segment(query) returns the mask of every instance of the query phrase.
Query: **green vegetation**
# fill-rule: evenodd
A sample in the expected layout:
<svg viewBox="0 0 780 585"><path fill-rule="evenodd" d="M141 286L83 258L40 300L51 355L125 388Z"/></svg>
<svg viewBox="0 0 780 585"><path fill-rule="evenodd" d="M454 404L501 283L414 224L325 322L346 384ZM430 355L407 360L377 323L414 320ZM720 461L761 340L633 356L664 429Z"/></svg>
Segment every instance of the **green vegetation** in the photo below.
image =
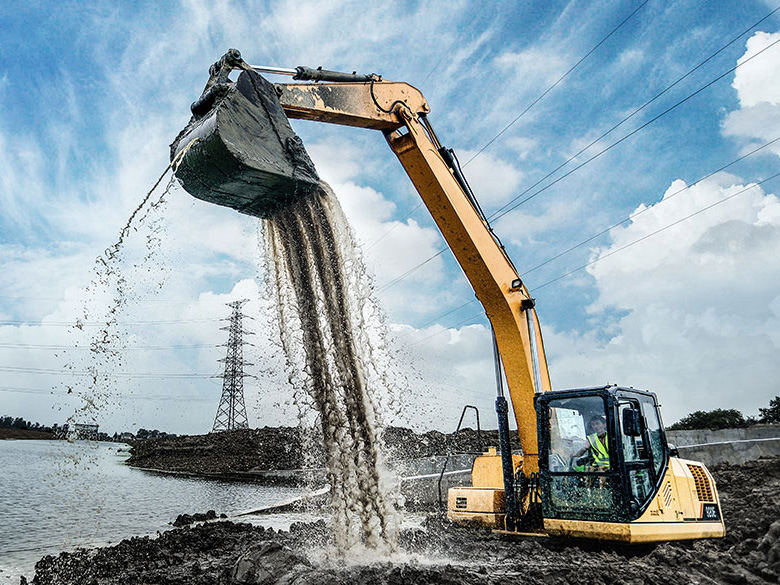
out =
<svg viewBox="0 0 780 585"><path fill-rule="evenodd" d="M61 430L56 423L51 427L41 425L40 423L27 421L20 417L4 416L0 416L0 428L19 430L27 430L44 432L56 434Z"/></svg>
<svg viewBox="0 0 780 585"><path fill-rule="evenodd" d="M769 402L769 408L759 408L760 413L759 422L764 423L780 423L780 396L777 396Z"/></svg>
<svg viewBox="0 0 780 585"><path fill-rule="evenodd" d="M756 421L752 419L746 419L742 413L735 409L717 409L710 411L697 411L688 415L676 423L670 426L669 430L721 429L745 427Z"/></svg>
<svg viewBox="0 0 780 585"><path fill-rule="evenodd" d="M51 426L46 426L36 422L31 422L19 417L4 415L0 417L0 429L10 429L16 431L34 431L51 434L58 438L63 439L68 435L69 429L69 424L59 425L56 423ZM175 437L176 435L155 429L151 430L140 428L136 434L127 432L121 433L115 433L111 436L103 432L99 432L93 437L88 437L95 440L104 441L141 440L169 437Z"/></svg>
<svg viewBox="0 0 780 585"><path fill-rule="evenodd" d="M676 423L670 426L667 430L686 430L739 428L750 426L757 423L770 424L780 423L780 396L777 396L769 402L769 408L759 408L759 417L747 416L735 409L717 409L710 411L696 411L686 416Z"/></svg>

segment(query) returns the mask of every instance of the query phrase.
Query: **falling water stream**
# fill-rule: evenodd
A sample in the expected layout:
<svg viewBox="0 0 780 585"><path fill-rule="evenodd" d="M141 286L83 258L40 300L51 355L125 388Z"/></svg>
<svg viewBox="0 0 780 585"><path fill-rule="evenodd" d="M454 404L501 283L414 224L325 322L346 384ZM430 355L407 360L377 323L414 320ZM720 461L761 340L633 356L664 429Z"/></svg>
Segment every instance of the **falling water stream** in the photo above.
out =
<svg viewBox="0 0 780 585"><path fill-rule="evenodd" d="M278 320L291 385L307 394L301 401L310 404L317 412L324 445L327 475L331 490L331 510L334 545L342 552L362 546L373 549L396 550L399 520L396 508L397 495L384 465L382 430L379 405L380 392L387 389L383 371L382 338L378 308L373 300L363 264L344 214L330 188L322 182L322 188L264 221L263 231L268 269L266 274L267 286L275 294Z"/></svg>

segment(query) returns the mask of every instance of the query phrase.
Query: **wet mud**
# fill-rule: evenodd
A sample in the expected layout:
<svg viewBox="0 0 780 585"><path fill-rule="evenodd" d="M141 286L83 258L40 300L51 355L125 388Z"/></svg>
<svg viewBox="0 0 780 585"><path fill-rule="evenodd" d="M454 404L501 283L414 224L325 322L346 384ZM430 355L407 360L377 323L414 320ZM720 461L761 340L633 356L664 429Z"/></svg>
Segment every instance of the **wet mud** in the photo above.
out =
<svg viewBox="0 0 780 585"><path fill-rule="evenodd" d="M330 512L335 549L342 552L363 546L394 551L397 547L398 520L395 511L398 487L384 461L383 423L378 397L393 395L378 373L381 334L372 336L378 310L371 296L371 290L361 285L360 278L365 272L349 226L334 195L324 182L318 190L301 198L263 221L267 269L266 287L275 297L280 338L292 387L303 389L296 398L303 427L308 410L316 413L316 434L320 435L325 471L331 494Z"/></svg>
<svg viewBox="0 0 780 585"><path fill-rule="evenodd" d="M737 583L754 584L777 583L780 576L780 522L777 511L780 500L780 459L753 461L741 466L723 466L713 469L721 496L728 535L723 539L672 543L631 548L580 541L565 541L540 538L512 538L493 534L487 530L456 527L432 515L418 528L401 530L397 553L334 560L325 553L332 542L330 530L324 523L292 525L289 532L278 532L251 525L217 521L169 531L156 538L133 538L109 548L76 551L42 559L36 566L35 584L68 585L79 583L103 585L153 583L162 585L192 583L333 584L481 584L485 583L585 584Z"/></svg>

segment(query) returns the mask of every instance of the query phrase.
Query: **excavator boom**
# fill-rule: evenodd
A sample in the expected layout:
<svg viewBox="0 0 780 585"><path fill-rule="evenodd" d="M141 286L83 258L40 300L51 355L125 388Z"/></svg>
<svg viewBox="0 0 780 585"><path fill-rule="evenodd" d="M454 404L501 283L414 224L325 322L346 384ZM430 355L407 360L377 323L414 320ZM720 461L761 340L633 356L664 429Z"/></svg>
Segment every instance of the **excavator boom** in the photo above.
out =
<svg viewBox="0 0 780 585"><path fill-rule="evenodd" d="M418 90L404 83L382 81L359 84L276 84L280 104L289 117L383 130L389 145L400 161L472 286L492 325L505 371L523 452L523 472L528 473L538 472L536 420L533 398L535 393L550 390L550 383L539 325L532 299L510 260L471 198L458 181L455 171L442 155L446 150L439 143L425 118L430 108ZM533 355L531 347L537 348L538 356Z"/></svg>
<svg viewBox="0 0 780 585"><path fill-rule="evenodd" d="M386 81L377 76L322 72L302 67L284 72L304 71L303 78L336 79L363 79L359 81L270 84L234 53L228 53L212 67L212 75L201 98L191 106L195 117L173 145L172 157L185 148L194 137L201 142L192 146L178 175L192 195L254 215L269 217L280 207L312 191L317 174L307 157L289 146L297 138L278 112L279 105L287 118L311 120L382 131L389 145L402 164L472 286L491 323L504 369L523 454L523 473L528 474L539 471L534 394L550 390L550 381L539 324L532 297L459 176L450 151L440 145L426 117L431 109L419 90L406 83ZM216 177L202 170L218 155L224 160ZM240 159L252 168L238 170L234 176L226 176L233 159ZM235 85L228 82L226 74L235 69L244 69ZM260 141L260 155L253 155L248 143ZM234 102L228 107L220 107L220 100ZM268 121L255 113L264 110Z"/></svg>

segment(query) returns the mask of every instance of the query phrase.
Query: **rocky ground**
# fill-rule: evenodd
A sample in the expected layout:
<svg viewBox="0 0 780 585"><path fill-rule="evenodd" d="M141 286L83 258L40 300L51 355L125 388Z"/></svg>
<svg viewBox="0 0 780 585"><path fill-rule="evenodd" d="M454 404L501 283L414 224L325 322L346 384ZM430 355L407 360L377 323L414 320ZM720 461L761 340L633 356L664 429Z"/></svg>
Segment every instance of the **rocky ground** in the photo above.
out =
<svg viewBox="0 0 780 585"><path fill-rule="evenodd" d="M230 476L249 476L263 472L322 466L321 440L305 436L298 428L284 427L265 427L260 429L248 429L202 435L174 437L135 442L128 464L139 468L205 475ZM407 428L390 427L384 435L391 459L412 459L456 452L478 452L489 445L496 446L498 442L497 431L483 431L481 438L473 429L465 429L456 434L448 435L435 431L419 434ZM515 433L514 446L519 444Z"/></svg>
<svg viewBox="0 0 780 585"><path fill-rule="evenodd" d="M663 544L651 549L635 549L541 539L501 537L488 531L452 526L431 515L421 527L403 531L401 552L351 564L327 560L328 532L324 524L294 524L287 533L219 520L166 532L157 538L132 538L110 548L76 551L42 559L36 566L35 584L68 585L82 583L99 585L130 584L231 584L238 583L287 584L456 584L499 583L558 584L578 583L593 584L739 583L752 584L777 583L780 578L780 459L754 461L741 466L722 466L714 469L728 532L725 539Z"/></svg>

